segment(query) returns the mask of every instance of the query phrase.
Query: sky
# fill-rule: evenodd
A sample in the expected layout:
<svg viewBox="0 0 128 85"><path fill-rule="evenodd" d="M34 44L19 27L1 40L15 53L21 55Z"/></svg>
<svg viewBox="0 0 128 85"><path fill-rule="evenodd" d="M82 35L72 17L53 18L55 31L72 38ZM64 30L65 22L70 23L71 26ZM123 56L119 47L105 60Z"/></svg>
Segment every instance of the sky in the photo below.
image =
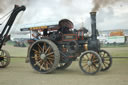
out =
<svg viewBox="0 0 128 85"><path fill-rule="evenodd" d="M16 4L21 5L25 5L26 7L26 8L25 12L20 12L20 13L17 17L15 22L12 28L11 33L15 33L21 29L19 28L27 27L51 24L58 24L59 20L66 18L71 20L74 24L76 29L79 29L81 26L82 25L86 27L86 28L90 30L91 29L90 18L90 13L94 7L94 3L92 2L95 0L0 0L0 17L4 16L6 13L13 9L15 3ZM118 1L104 6L100 5L102 6L97 10L97 29L100 30L105 30L122 29L128 29L128 23L127 25L128 19L127 20L128 14L128 0L117 0ZM2 30L5 24L4 22L4 24L0 26L0 30ZM0 23L2 23L2 19L0 19ZM97 0L99 1L101 0Z"/></svg>

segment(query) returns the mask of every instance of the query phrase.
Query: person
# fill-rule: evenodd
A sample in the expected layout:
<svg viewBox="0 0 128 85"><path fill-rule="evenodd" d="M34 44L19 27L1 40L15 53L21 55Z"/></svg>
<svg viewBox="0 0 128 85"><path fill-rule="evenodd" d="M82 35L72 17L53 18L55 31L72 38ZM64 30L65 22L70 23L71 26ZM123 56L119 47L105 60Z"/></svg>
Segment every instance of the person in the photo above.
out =
<svg viewBox="0 0 128 85"><path fill-rule="evenodd" d="M67 19L63 19L59 21L59 31L65 34L66 33L70 33L71 32L70 29L71 31L74 26L72 22L73 21L71 21Z"/></svg>
<svg viewBox="0 0 128 85"><path fill-rule="evenodd" d="M39 40L40 32L39 34L38 30L32 30L32 34L33 40L36 40L34 41Z"/></svg>
<svg viewBox="0 0 128 85"><path fill-rule="evenodd" d="M39 30L32 30L32 36L34 41L39 40L40 39L40 35L42 35L37 31ZM29 61L28 54L25 60L26 63L30 62ZM31 45L28 47L28 52L29 52Z"/></svg>

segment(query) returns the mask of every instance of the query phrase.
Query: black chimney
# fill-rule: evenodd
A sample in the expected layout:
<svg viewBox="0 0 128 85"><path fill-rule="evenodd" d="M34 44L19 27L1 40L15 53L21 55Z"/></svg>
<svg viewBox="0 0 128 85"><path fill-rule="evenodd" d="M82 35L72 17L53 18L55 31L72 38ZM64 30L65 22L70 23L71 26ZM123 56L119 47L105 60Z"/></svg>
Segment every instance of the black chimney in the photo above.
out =
<svg viewBox="0 0 128 85"><path fill-rule="evenodd" d="M98 39L97 38L97 34L98 32L96 28L96 12L90 12L91 18L91 26L92 30L91 28L92 32L92 35L90 39L89 41L88 39L88 50L92 50L98 52L100 49L100 43Z"/></svg>
<svg viewBox="0 0 128 85"><path fill-rule="evenodd" d="M91 28L92 34L92 40L96 40L97 39L97 35L96 24L96 12L90 12L91 20L91 26L92 30Z"/></svg>

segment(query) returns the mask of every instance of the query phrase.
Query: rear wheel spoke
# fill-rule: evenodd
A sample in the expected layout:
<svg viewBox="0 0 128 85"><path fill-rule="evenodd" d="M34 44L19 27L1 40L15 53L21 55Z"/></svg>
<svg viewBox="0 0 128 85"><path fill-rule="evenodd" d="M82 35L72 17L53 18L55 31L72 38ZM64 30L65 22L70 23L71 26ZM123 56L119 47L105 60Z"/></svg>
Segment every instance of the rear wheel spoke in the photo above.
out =
<svg viewBox="0 0 128 85"><path fill-rule="evenodd" d="M46 54L50 48L50 46L46 49L45 54Z"/></svg>
<svg viewBox="0 0 128 85"><path fill-rule="evenodd" d="M43 39L39 40L36 41L36 42L31 45L29 54L30 56L29 55L30 59L30 63L35 70L40 72L43 73L49 73L55 70L58 64L56 63L59 63L60 56L59 51L57 47L54 43L49 40Z"/></svg>
<svg viewBox="0 0 128 85"><path fill-rule="evenodd" d="M46 56L48 56L54 54L54 52L53 52L46 54Z"/></svg>

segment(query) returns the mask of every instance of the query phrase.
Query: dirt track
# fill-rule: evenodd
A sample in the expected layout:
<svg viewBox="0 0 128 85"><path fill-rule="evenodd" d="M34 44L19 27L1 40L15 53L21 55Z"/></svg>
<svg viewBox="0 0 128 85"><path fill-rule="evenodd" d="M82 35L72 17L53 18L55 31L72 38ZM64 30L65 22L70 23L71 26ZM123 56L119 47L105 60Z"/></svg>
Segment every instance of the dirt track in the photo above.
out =
<svg viewBox="0 0 128 85"><path fill-rule="evenodd" d="M16 59L12 59L11 63L7 68L1 69L0 70L0 85L127 85L128 83L128 59L124 60L125 59L118 60L120 59L114 59L114 62L110 70L105 72L100 72L97 74L93 76L83 74L83 73L80 69L78 63L78 61L73 62L73 64L66 70L60 71L55 71L54 73L50 74L41 74L35 71L31 68L30 64L28 64L24 63L24 58L14 58Z"/></svg>

